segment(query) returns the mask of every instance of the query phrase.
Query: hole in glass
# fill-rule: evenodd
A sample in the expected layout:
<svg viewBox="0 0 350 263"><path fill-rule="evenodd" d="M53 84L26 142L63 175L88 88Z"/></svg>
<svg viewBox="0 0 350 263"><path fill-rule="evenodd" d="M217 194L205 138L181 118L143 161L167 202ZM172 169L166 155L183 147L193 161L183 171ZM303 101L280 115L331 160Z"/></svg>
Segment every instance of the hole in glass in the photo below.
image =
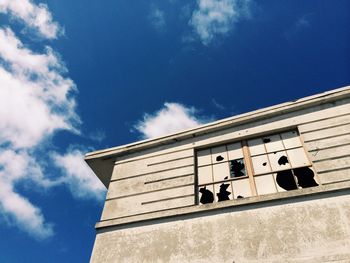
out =
<svg viewBox="0 0 350 263"><path fill-rule="evenodd" d="M281 171L277 173L276 180L278 185L282 188L286 190L293 190L298 189L295 181L294 178L293 174L291 170L287 170L285 171Z"/></svg>
<svg viewBox="0 0 350 263"><path fill-rule="evenodd" d="M317 182L314 179L314 172L308 167L304 167L300 168L297 168L292 171L294 171L294 175L297 177L298 181L298 185L303 188L318 186Z"/></svg>
<svg viewBox="0 0 350 263"><path fill-rule="evenodd" d="M224 157L223 157L220 155L216 157L216 161L220 161L224 160Z"/></svg>
<svg viewBox="0 0 350 263"><path fill-rule="evenodd" d="M281 156L278 161L278 164L281 165L286 165L284 164L289 163L288 158L285 156Z"/></svg>
<svg viewBox="0 0 350 263"><path fill-rule="evenodd" d="M233 177L238 177L245 176L246 174L245 167L243 159L236 159L238 160L234 160L230 161L230 176Z"/></svg>
<svg viewBox="0 0 350 263"><path fill-rule="evenodd" d="M214 195L213 194L210 190L206 189L206 187L202 187L202 189L201 187L199 191L201 194L200 203L205 204L209 203L213 203L214 199Z"/></svg>
<svg viewBox="0 0 350 263"><path fill-rule="evenodd" d="M218 201L218 202L222 201L229 200L229 194L230 196L231 192L227 191L227 189L230 185L231 184L226 184L222 183L220 186L220 190L218 194L217 193Z"/></svg>

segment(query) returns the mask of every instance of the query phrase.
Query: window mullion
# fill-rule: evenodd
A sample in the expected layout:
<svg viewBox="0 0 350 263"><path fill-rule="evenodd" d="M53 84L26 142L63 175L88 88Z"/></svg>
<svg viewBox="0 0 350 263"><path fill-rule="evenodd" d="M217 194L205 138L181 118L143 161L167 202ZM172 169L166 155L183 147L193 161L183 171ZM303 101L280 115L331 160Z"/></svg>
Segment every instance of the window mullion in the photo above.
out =
<svg viewBox="0 0 350 263"><path fill-rule="evenodd" d="M246 141L244 141L246 140L242 141L242 148L244 157L244 161L246 166L246 170L248 175L251 191L251 192L253 196L257 196L257 192L255 183L254 178L254 172L250 155L249 149Z"/></svg>

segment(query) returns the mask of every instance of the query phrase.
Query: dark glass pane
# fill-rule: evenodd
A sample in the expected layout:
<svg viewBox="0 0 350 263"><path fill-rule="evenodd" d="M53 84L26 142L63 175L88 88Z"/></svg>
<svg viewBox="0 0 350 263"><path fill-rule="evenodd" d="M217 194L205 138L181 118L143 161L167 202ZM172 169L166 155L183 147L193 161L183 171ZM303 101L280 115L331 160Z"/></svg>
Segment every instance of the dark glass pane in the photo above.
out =
<svg viewBox="0 0 350 263"><path fill-rule="evenodd" d="M231 178L246 176L246 172L245 165L243 159L236 159L238 160L233 160L229 162L230 164L230 174Z"/></svg>

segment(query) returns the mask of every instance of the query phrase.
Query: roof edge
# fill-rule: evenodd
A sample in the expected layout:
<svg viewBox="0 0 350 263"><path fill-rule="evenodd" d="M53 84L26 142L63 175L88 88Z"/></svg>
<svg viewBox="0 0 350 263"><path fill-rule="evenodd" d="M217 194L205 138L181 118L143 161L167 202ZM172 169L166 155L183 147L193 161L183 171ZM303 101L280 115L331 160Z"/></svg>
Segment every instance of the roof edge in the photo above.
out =
<svg viewBox="0 0 350 263"><path fill-rule="evenodd" d="M241 121L247 122L273 114L277 114L281 111L294 111L303 106L310 106L321 101L324 103L344 97L350 97L350 86L346 86L344 87L309 96L292 101L271 106L241 114L230 117L199 126L163 136L139 141L132 143L87 153L85 156L86 161L94 159L105 158L111 156L116 156L122 154L127 151L154 147L166 144L191 137L194 135L199 135L203 133L208 133L220 129L226 128L235 124L240 124Z"/></svg>

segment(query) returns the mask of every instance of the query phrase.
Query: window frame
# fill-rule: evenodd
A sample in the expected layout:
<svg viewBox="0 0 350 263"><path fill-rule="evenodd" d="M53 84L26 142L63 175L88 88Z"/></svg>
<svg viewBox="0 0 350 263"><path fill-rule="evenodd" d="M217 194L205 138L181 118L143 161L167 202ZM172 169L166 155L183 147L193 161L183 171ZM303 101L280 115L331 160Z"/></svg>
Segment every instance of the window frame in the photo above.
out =
<svg viewBox="0 0 350 263"><path fill-rule="evenodd" d="M255 178L271 174L277 191L269 194L274 195L283 192L289 192L292 190L279 191L275 175L276 174L281 171L290 171L293 175L294 180L297 187L294 191L303 189L305 189L299 186L294 171L295 169L307 167L307 168L311 168L314 174L314 178L319 187L322 185L315 168L313 166L313 162L308 154L299 131L297 127L293 127L285 130L272 132L267 134L263 134L256 136L227 142L223 143L210 145L196 149L194 154L195 162L195 205L203 205L200 201L201 196L199 191L201 187L207 186L209 185L213 187L214 201L211 203L218 203L215 196L216 196L215 185L225 183L230 183L232 192L232 199L229 201L237 201L237 198L234 198L234 191L232 184L232 182L237 180L248 179L251 195L245 198L262 196L267 194L259 194L257 188ZM271 171L257 174L254 172L254 168L252 158L253 157L265 155L267 156L270 152L266 149L266 143L263 143L266 152L259 154L251 155L248 142L255 139L260 139L274 136L278 135L283 145L283 149L278 152L285 152L289 163L290 163L290 158L287 151L298 149L302 149L306 157L308 163L307 165L295 166L290 165L290 167L276 171L273 170L270 163L270 170ZM243 154L242 160L244 160L246 176L244 176L215 181L214 178L213 168L215 164L212 162L206 165L198 165L198 152L206 150L210 150L210 155L212 159L211 149L225 146L226 152L228 151L227 146L235 143L240 143ZM286 147L281 136L281 134L295 131L300 142L300 145L292 147ZM207 167L210 166L212 170L212 181L208 183L199 184L199 168ZM231 160L229 158L223 162L229 164Z"/></svg>

